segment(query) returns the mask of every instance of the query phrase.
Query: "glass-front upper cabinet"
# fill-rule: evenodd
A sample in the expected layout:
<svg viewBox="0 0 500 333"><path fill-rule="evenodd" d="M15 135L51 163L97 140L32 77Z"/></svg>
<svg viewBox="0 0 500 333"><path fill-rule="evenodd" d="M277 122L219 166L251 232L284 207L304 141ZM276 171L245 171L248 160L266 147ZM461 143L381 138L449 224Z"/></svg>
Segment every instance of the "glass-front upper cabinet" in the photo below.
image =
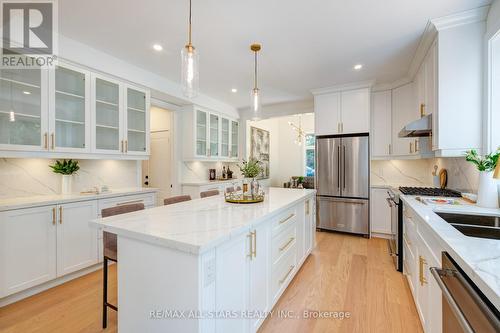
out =
<svg viewBox="0 0 500 333"><path fill-rule="evenodd" d="M231 146L230 157L233 158L237 159L239 156L238 152L239 148L239 122L237 121L231 121Z"/></svg>
<svg viewBox="0 0 500 333"><path fill-rule="evenodd" d="M143 154L147 154L147 142L148 138L147 136L149 120L148 118L149 112L146 111L149 107L148 103L147 92L136 88L126 87L125 96L126 94L126 104L125 108L127 116L126 117L126 128L125 149L125 153Z"/></svg>
<svg viewBox="0 0 500 333"><path fill-rule="evenodd" d="M210 141L209 156L212 157L219 157L219 134L220 118L218 115L214 114L210 114L209 117L209 137Z"/></svg>
<svg viewBox="0 0 500 333"><path fill-rule="evenodd" d="M207 136L208 114L205 112L200 110L196 110L196 126L195 124L196 130L196 155L199 156L205 157L208 155L207 144Z"/></svg>
<svg viewBox="0 0 500 333"><path fill-rule="evenodd" d="M225 118L221 118L221 157L229 157L229 149L230 131L229 120Z"/></svg>
<svg viewBox="0 0 500 333"><path fill-rule="evenodd" d="M119 82L106 78L95 75L93 81L94 85L93 90L95 97L93 98L94 116L94 146L97 151L109 153L123 153L125 149L122 131L121 131L123 120L121 109L121 91Z"/></svg>
<svg viewBox="0 0 500 333"><path fill-rule="evenodd" d="M59 65L51 72L50 81L51 92L49 108L49 127L50 131L49 150L66 151L78 151L85 152L90 150L90 100L89 96L90 88L90 73L81 69L67 65Z"/></svg>
<svg viewBox="0 0 500 333"><path fill-rule="evenodd" d="M4 149L27 150L44 150L48 149L48 121L47 100L48 96L47 91L48 76L46 70L34 69L0 69L0 147Z"/></svg>

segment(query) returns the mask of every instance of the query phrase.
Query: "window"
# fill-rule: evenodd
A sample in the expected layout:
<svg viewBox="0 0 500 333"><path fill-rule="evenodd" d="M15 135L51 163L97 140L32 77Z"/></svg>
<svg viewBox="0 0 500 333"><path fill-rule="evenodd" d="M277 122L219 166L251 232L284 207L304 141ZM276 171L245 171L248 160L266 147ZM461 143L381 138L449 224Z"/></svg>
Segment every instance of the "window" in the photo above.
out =
<svg viewBox="0 0 500 333"><path fill-rule="evenodd" d="M313 134L306 134L305 137L305 171L306 176L314 176L315 174L315 135Z"/></svg>

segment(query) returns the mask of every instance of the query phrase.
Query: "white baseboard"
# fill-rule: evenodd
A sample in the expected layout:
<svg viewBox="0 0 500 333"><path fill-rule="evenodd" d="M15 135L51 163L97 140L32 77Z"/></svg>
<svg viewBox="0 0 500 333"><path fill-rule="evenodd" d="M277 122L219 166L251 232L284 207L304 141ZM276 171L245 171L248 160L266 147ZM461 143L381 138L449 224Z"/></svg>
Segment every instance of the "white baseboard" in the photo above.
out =
<svg viewBox="0 0 500 333"><path fill-rule="evenodd" d="M69 281L93 272L102 268L102 263L99 263L92 266L83 269L55 279L34 287L28 289L8 296L0 299L0 308L10 304L16 302L47 290L62 284Z"/></svg>
<svg viewBox="0 0 500 333"><path fill-rule="evenodd" d="M372 232L371 235L371 237L376 238L391 239L392 237L392 235L391 234L387 234L383 233Z"/></svg>

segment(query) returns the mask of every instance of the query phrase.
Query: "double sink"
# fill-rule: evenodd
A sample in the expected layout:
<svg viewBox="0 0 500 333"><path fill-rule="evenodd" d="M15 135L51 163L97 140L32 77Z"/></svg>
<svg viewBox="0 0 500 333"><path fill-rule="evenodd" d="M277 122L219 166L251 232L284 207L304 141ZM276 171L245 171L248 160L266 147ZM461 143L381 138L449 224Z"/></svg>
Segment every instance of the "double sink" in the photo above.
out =
<svg viewBox="0 0 500 333"><path fill-rule="evenodd" d="M500 216L474 215L461 214L437 212L435 213L463 234L467 236L492 239L500 239Z"/></svg>

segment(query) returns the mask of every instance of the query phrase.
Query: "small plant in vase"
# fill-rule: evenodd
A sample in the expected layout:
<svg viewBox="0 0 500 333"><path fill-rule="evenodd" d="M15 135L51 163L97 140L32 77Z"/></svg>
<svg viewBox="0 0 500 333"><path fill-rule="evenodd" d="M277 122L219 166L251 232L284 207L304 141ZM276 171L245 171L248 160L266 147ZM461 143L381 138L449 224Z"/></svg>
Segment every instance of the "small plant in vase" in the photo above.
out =
<svg viewBox="0 0 500 333"><path fill-rule="evenodd" d="M61 161L57 160L53 165L49 165L53 172L57 174L62 174L62 187L61 194L70 194L72 186L72 175L76 173L80 168L77 161L71 160L65 160Z"/></svg>
<svg viewBox="0 0 500 333"><path fill-rule="evenodd" d="M243 191L244 195L252 195L257 194L259 185L255 178L260 174L261 174L263 169L261 165L262 164L258 159L251 158L247 161L243 159L242 165L237 164L244 178L247 178L243 182ZM250 186L250 192L249 189L249 184Z"/></svg>
<svg viewBox="0 0 500 333"><path fill-rule="evenodd" d="M480 173L479 178L479 183L477 203L478 206L488 208L499 208L498 195L498 190L497 185L493 177L493 173L500 157L500 148L494 152L481 157L476 150L469 150L466 154L466 161L473 163Z"/></svg>

